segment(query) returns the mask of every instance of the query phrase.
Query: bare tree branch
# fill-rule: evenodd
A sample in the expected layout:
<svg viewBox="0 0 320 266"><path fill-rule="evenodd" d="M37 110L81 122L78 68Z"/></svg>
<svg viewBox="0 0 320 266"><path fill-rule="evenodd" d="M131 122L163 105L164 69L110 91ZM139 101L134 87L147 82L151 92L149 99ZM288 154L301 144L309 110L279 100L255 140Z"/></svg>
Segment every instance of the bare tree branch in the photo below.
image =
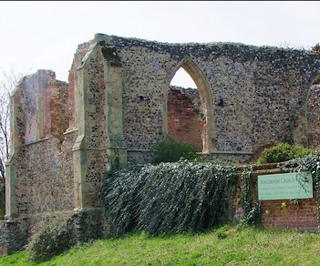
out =
<svg viewBox="0 0 320 266"><path fill-rule="evenodd" d="M9 95L14 89L18 83L22 76L21 74L17 74L13 71L8 72L2 72L0 75L0 180L4 185L5 177L5 163L9 156L9 145L10 137L9 124L10 120L9 99Z"/></svg>
<svg viewBox="0 0 320 266"><path fill-rule="evenodd" d="M3 182L1 183L5 184L5 165L4 167L3 162L4 161L0 160L0 179L1 177L0 182Z"/></svg>

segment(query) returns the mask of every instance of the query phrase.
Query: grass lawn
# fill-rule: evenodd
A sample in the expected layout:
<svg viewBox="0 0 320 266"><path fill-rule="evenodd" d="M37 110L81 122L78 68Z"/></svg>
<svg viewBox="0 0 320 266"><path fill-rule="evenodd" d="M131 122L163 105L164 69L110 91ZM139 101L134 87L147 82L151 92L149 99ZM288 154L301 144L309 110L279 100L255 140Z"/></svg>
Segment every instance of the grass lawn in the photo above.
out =
<svg viewBox="0 0 320 266"><path fill-rule="evenodd" d="M181 234L172 236L156 237L148 237L146 233L136 232L117 239L104 239L76 247L39 265L320 265L320 234L270 228L265 229L250 227L246 228L233 225L227 225L204 233L194 234ZM24 251L12 255L0 257L0 265L37 265L28 261L28 254Z"/></svg>

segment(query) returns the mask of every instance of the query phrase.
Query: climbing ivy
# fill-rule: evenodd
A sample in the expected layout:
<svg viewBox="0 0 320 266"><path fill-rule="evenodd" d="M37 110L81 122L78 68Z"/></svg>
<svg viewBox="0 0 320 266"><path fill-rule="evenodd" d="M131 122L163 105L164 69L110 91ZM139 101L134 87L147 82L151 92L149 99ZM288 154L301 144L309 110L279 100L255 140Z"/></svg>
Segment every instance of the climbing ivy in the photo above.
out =
<svg viewBox="0 0 320 266"><path fill-rule="evenodd" d="M302 158L300 158L294 159L284 163L285 164L281 166L279 165L280 168L287 168L291 169L291 172L294 172L301 173L306 171L311 172L315 188L317 192L318 214L318 218L320 221L320 153L319 151L314 154L309 155Z"/></svg>
<svg viewBox="0 0 320 266"><path fill-rule="evenodd" d="M278 165L277 167L286 171L290 170L290 172L300 173L301 180L303 181L305 177L304 172L311 172L315 188L317 192L318 214L318 218L320 222L320 157L320 152L318 151L303 157L290 160ZM261 207L258 203L253 201L252 193L251 188L252 174L254 166L250 166L242 172L242 206L244 213L243 217L240 220L242 224L249 225L256 225L261 223L262 211ZM295 202L294 198L291 202Z"/></svg>
<svg viewBox="0 0 320 266"><path fill-rule="evenodd" d="M113 235L118 235L129 231L134 228L148 231L151 235L155 235L163 233L173 233L189 231L191 232L203 230L212 227L220 222L221 217L225 216L229 205L229 200L227 196L229 190L233 188L235 178L238 168L214 162L194 162L186 160L182 160L174 163L161 163L158 165L146 165L141 168L134 168L118 170L112 172L106 175L103 181L102 196L106 214Z"/></svg>
<svg viewBox="0 0 320 266"><path fill-rule="evenodd" d="M240 222L245 225L257 225L261 223L261 217L262 213L261 210L261 206L253 201L252 193L251 188L252 177L251 177L253 169L253 166L250 166L242 172L242 206L244 213L243 217L241 218Z"/></svg>

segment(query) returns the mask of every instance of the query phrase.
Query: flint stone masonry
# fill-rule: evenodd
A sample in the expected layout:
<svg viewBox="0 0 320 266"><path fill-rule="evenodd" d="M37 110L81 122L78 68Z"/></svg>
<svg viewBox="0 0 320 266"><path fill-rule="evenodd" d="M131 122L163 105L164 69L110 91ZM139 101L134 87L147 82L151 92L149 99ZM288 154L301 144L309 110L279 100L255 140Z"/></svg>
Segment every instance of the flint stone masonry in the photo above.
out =
<svg viewBox="0 0 320 266"><path fill-rule="evenodd" d="M192 78L209 83L210 91L207 93L213 97L212 110L206 110L213 118L211 123L214 139L208 140L211 151L238 151L255 152L259 147L278 141L299 142L305 142L305 136L301 136L297 117L304 108L308 91L313 80L319 71L319 54L298 50L289 50L272 47L258 47L228 43L196 44L169 44L97 34L96 41L103 47L113 47L117 52L121 61L123 89L123 132L125 143L128 149L150 149L155 142L162 138L164 133L168 132L167 125L167 95L170 82L179 67L187 68L191 65L190 60L200 68L195 71L189 70ZM76 56L83 54L83 47L90 46L82 44ZM200 88L200 95L206 94ZM203 105L207 99L202 99Z"/></svg>
<svg viewBox="0 0 320 266"><path fill-rule="evenodd" d="M191 59L199 68L198 73L191 72L191 77L196 80L204 78L209 85L209 93L213 97L212 110L207 110L213 117L213 128L208 141L212 151L242 151L253 152L259 147L275 141L301 142L300 138L295 141L294 128L298 113L303 110L307 95L312 82L319 71L319 55L304 51L282 49L271 47L258 47L227 43L199 44L166 44L133 39L120 38L115 36L97 35L98 40L103 40L118 51L121 59L123 70L124 93L123 97L124 125L124 135L127 147L134 149L149 149L151 145L162 137L161 125L166 128L166 104L164 96L167 92L169 84L176 70L181 66L187 68L189 63L183 63ZM150 125L154 125L152 138L143 132L150 131ZM200 90L200 95L205 93Z"/></svg>
<svg viewBox="0 0 320 266"><path fill-rule="evenodd" d="M185 137L199 147L205 156L226 161L246 163L259 153L263 147L282 141L319 147L320 111L318 104L319 86L311 84L320 71L320 53L272 47L258 47L235 43L181 44L171 44L98 34L93 39L78 46L69 74L69 83L56 80L55 73L50 70L40 70L36 73L25 77L13 93L10 100L11 116L11 153L7 165L6 192L6 220L1 223L0 230L10 237L0 242L4 250L16 250L26 242L40 222L64 213L71 215L75 213L80 217L84 217L93 224L101 224L101 204L99 196L103 174L113 167L122 167L129 163L139 163L152 162L152 146L171 132L177 138ZM192 78L197 86L198 98L186 90L169 90L171 80L181 66ZM21 230L25 239L15 240L14 234ZM183 126L173 129L174 120L179 118ZM181 105L191 110L179 112Z"/></svg>

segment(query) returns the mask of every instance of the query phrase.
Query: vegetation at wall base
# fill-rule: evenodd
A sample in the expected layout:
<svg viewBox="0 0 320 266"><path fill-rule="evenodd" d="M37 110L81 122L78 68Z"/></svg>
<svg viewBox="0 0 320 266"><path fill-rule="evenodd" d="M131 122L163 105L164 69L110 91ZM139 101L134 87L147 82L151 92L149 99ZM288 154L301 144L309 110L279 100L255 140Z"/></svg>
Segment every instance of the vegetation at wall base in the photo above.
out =
<svg viewBox="0 0 320 266"><path fill-rule="evenodd" d="M45 226L38 232L34 235L31 241L28 246L29 257L31 261L39 262L48 259L65 251L69 249L76 244L75 238L73 232L72 223L71 219L62 220L64 219L59 219L51 224Z"/></svg>
<svg viewBox="0 0 320 266"><path fill-rule="evenodd" d="M276 145L272 147L265 149L260 156L257 161L258 164L270 163L281 162L287 161L292 159L304 157L310 154L314 154L315 152L314 150L305 148L302 146L297 145L297 146L284 143L281 142Z"/></svg>
<svg viewBox="0 0 320 266"><path fill-rule="evenodd" d="M300 232L295 230L255 227L246 227L231 225L225 225L203 233L189 234L180 234L169 236L150 237L144 232L134 232L119 238L103 239L75 247L46 261L36 264L28 260L28 255L26 251L6 256L0 257L0 265L22 265L26 266L37 265L53 265L62 266L75 265L79 266L94 265L213 265L320 265L319 249L320 235L316 233Z"/></svg>
<svg viewBox="0 0 320 266"><path fill-rule="evenodd" d="M147 177L146 175L141 174L142 166L130 166L132 167L121 169L115 169L106 173L103 179L103 185L101 194L103 203L106 210L106 217L110 224L110 232L112 236L117 236L125 233L131 230L136 223L137 219L138 219L137 204L140 200L139 193L143 186Z"/></svg>
<svg viewBox="0 0 320 266"><path fill-rule="evenodd" d="M219 223L219 219L224 216L225 212L228 207L228 200L226 196L233 185L237 171L236 167L221 164L206 162L195 162L186 160L182 160L174 163L161 163L158 165L146 165L141 168L117 170L107 175L103 181L102 198L108 222L111 226L112 234L117 235L128 232L134 228L146 231L152 235L179 233L180 232L193 232L205 230Z"/></svg>
<svg viewBox="0 0 320 266"><path fill-rule="evenodd" d="M198 150L195 146L191 144L178 141L169 136L168 136L162 141L160 141L155 144L152 150L155 162L155 163L168 162L176 162L180 160L182 158L190 160L193 160L199 157L197 153L199 151Z"/></svg>
<svg viewBox="0 0 320 266"><path fill-rule="evenodd" d="M251 188L251 183L252 179L251 174L253 170L252 166L249 166L247 170L243 171L242 176L242 196L241 200L242 202L242 206L244 213L243 217L241 217L240 223L244 225L257 225L261 224L261 219L262 213L261 206L257 203L253 201L253 198Z"/></svg>
<svg viewBox="0 0 320 266"><path fill-rule="evenodd" d="M193 235L198 232L209 230L215 226L219 225L219 217L223 217L228 207L227 197L230 192L230 188L234 187L234 179L239 169L234 167L214 162L199 162L183 160L175 163L161 163L157 165L148 165L115 170L105 175L101 196L106 210L106 217L111 227L110 237L123 235L138 230L145 236L157 236L168 237L173 234L182 233ZM44 228L33 237L28 249L32 261L40 262L61 253L74 246L76 242L71 220L60 221ZM240 221L240 225L259 225L261 221L261 207L253 201L251 186L253 166L249 166L242 174L242 204L244 215ZM288 161L279 167L287 168L294 172L311 171L317 192L320 188L320 152ZM224 241L229 238L228 233L222 231L217 234L217 239ZM320 194L317 198L320 207ZM118 241L113 239L105 241Z"/></svg>

